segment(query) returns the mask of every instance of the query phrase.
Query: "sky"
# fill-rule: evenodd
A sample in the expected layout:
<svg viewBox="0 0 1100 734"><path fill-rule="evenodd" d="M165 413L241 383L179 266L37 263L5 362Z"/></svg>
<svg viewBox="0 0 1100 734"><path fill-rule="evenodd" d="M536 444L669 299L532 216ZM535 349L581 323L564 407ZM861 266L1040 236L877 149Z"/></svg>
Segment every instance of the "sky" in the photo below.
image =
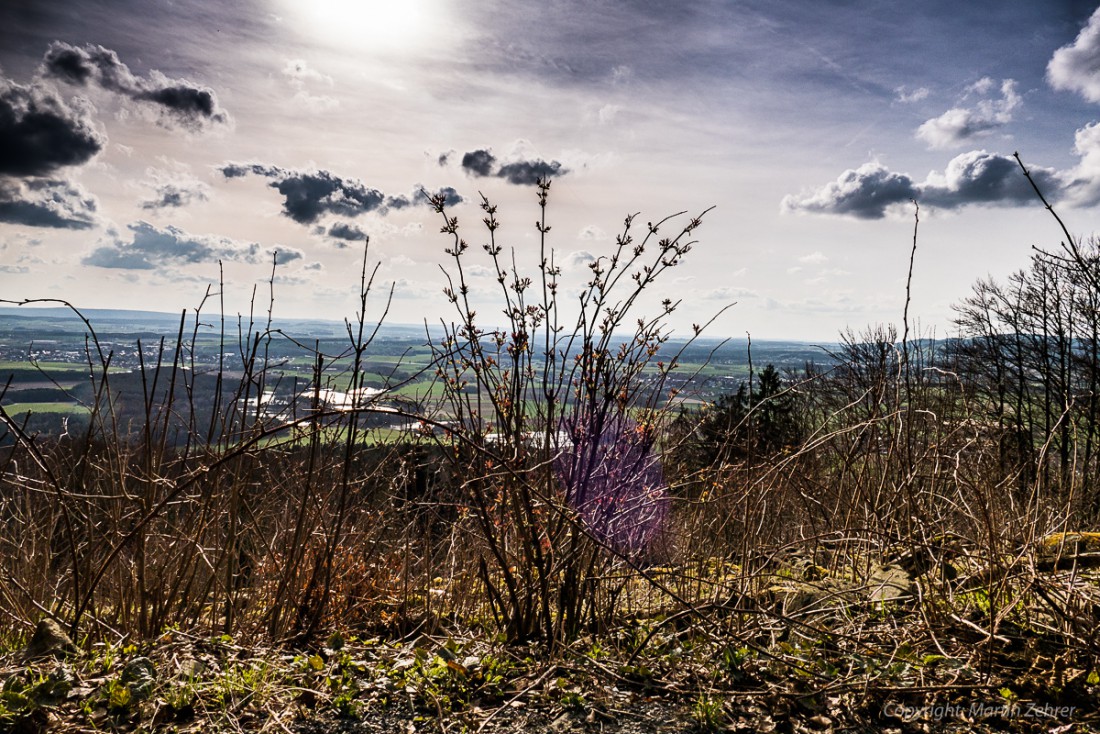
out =
<svg viewBox="0 0 1100 734"><path fill-rule="evenodd" d="M1071 231L1085 239L1100 229L1100 16L1095 2L802 0L559 0L550 3L525 0L234 0L0 0L0 299L63 299L81 308L214 311L266 313L273 292L276 317L343 319L356 315L362 257L378 269L367 318L385 316L390 323L450 322L456 317L444 294L449 241L423 192L442 195L469 245L465 268L482 323L503 322L496 274L484 250L482 195L498 206L497 241L521 271L536 277L539 256L537 178L552 179L546 218L566 311L591 277L590 264L612 253L627 214L636 213L635 228L684 210L681 221L710 208L683 263L662 275L638 306L637 316L655 317L665 297L681 303L667 320L676 335L718 314L709 335L832 341L842 329L901 322L917 201L920 213L910 312L924 334L952 335L952 309L981 277L1003 278L1027 265L1033 247L1056 248L1062 232L1034 195L1012 155L1018 152Z"/></svg>

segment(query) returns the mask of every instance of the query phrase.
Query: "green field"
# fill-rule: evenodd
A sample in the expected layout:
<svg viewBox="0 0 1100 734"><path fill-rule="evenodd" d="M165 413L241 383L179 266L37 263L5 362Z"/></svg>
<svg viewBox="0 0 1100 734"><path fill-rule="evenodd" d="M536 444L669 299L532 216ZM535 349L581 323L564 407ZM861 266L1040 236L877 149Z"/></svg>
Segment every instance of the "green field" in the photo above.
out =
<svg viewBox="0 0 1100 734"><path fill-rule="evenodd" d="M22 402L3 406L5 411L10 415L16 415L28 413L37 414L49 413L56 414L72 414L81 415L90 413L88 407L69 402Z"/></svg>
<svg viewBox="0 0 1100 734"><path fill-rule="evenodd" d="M81 369L82 365L77 363L45 361L35 362L24 360L0 360L0 371L9 370L38 370L44 372L72 371Z"/></svg>

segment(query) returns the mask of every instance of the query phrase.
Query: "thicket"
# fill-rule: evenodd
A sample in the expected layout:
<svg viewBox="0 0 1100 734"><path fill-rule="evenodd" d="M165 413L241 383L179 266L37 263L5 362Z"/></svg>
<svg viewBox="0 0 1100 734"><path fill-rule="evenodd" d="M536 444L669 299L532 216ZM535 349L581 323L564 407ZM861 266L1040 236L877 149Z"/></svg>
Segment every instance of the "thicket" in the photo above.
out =
<svg viewBox="0 0 1100 734"><path fill-rule="evenodd" d="M366 398L336 411L321 401L322 366L344 359L350 395L359 387L375 330L387 310L365 252L358 307L341 354L314 353L314 399L289 420L272 422L257 400L277 379L268 358L273 341L287 338L251 315L221 334L245 367L241 376L189 372L188 329L197 329L205 304L180 320L179 334L140 370L144 421L118 425L110 364L89 323L87 428L60 438L33 434L0 409L12 446L0 453L0 628L17 640L44 614L59 619L81 640L151 639L169 628L229 634L240 640L306 645L333 630L398 637L447 629L563 648L580 639L616 639L631 664L665 633L752 655L831 687L875 679L899 657L928 674L945 658L973 667L975 688L990 680L995 663L1039 640L1084 672L1096 669L1098 588L1086 576L1088 531L1098 521L1100 250L1071 240L1062 254L1037 252L1030 268L999 284L982 280L958 307L958 337L910 336L907 288L902 337L888 324L843 333L832 364L785 375L766 367L736 393L703 410L685 410L667 380L680 366L675 357L658 361L678 300L641 314L641 303L690 252L704 216L678 215L642 225L628 216L612 250L596 260L578 302L566 304L547 218L549 181L538 185L538 265L527 275L499 238L498 210L486 199L475 246L441 199L433 200L447 238L446 293L454 309L431 344L440 402L387 410L421 421L421 437L399 443L376 441L365 418L380 409ZM498 313L478 315L467 276L474 260L496 272ZM644 630L624 643L622 629Z"/></svg>

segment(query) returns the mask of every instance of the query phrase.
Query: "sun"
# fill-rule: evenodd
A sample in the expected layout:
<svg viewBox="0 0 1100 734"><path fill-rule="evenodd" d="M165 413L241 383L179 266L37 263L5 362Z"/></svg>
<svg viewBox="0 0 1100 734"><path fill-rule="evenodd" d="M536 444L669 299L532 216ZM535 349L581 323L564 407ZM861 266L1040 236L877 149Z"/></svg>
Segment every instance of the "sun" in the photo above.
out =
<svg viewBox="0 0 1100 734"><path fill-rule="evenodd" d="M309 0L305 2L294 1L295 14L299 17L310 34L334 45L356 47L365 51L404 48L420 45L434 24L432 14L432 0Z"/></svg>

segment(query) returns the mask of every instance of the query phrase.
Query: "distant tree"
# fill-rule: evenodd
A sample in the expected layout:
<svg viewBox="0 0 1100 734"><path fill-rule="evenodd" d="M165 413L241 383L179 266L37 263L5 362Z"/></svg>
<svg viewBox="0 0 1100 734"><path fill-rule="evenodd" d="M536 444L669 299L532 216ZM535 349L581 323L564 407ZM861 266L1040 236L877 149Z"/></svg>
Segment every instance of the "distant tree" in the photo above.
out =
<svg viewBox="0 0 1100 734"><path fill-rule="evenodd" d="M961 337L956 346L958 373L974 410L999 429L1000 469L1014 473L1021 498L1027 496L1035 479L1041 477L1045 486L1059 486L1067 492L1078 482L1078 494L1091 497L1091 513L1100 514L1100 495L1094 492L1100 436L1100 295L1095 287L1100 269L1100 248L1095 240L1077 244L1081 259L1071 260L1037 252L1028 267L1011 275L1004 286L987 279L975 284L973 293L954 308Z"/></svg>
<svg viewBox="0 0 1100 734"><path fill-rule="evenodd" d="M698 466L709 466L725 462L746 460L756 456L770 455L784 448L797 444L802 436L797 408L797 394L788 389L777 369L769 363L754 381L754 385L742 382L736 392L725 394L701 412L682 416L681 427L691 425L694 429L687 444L689 459Z"/></svg>

